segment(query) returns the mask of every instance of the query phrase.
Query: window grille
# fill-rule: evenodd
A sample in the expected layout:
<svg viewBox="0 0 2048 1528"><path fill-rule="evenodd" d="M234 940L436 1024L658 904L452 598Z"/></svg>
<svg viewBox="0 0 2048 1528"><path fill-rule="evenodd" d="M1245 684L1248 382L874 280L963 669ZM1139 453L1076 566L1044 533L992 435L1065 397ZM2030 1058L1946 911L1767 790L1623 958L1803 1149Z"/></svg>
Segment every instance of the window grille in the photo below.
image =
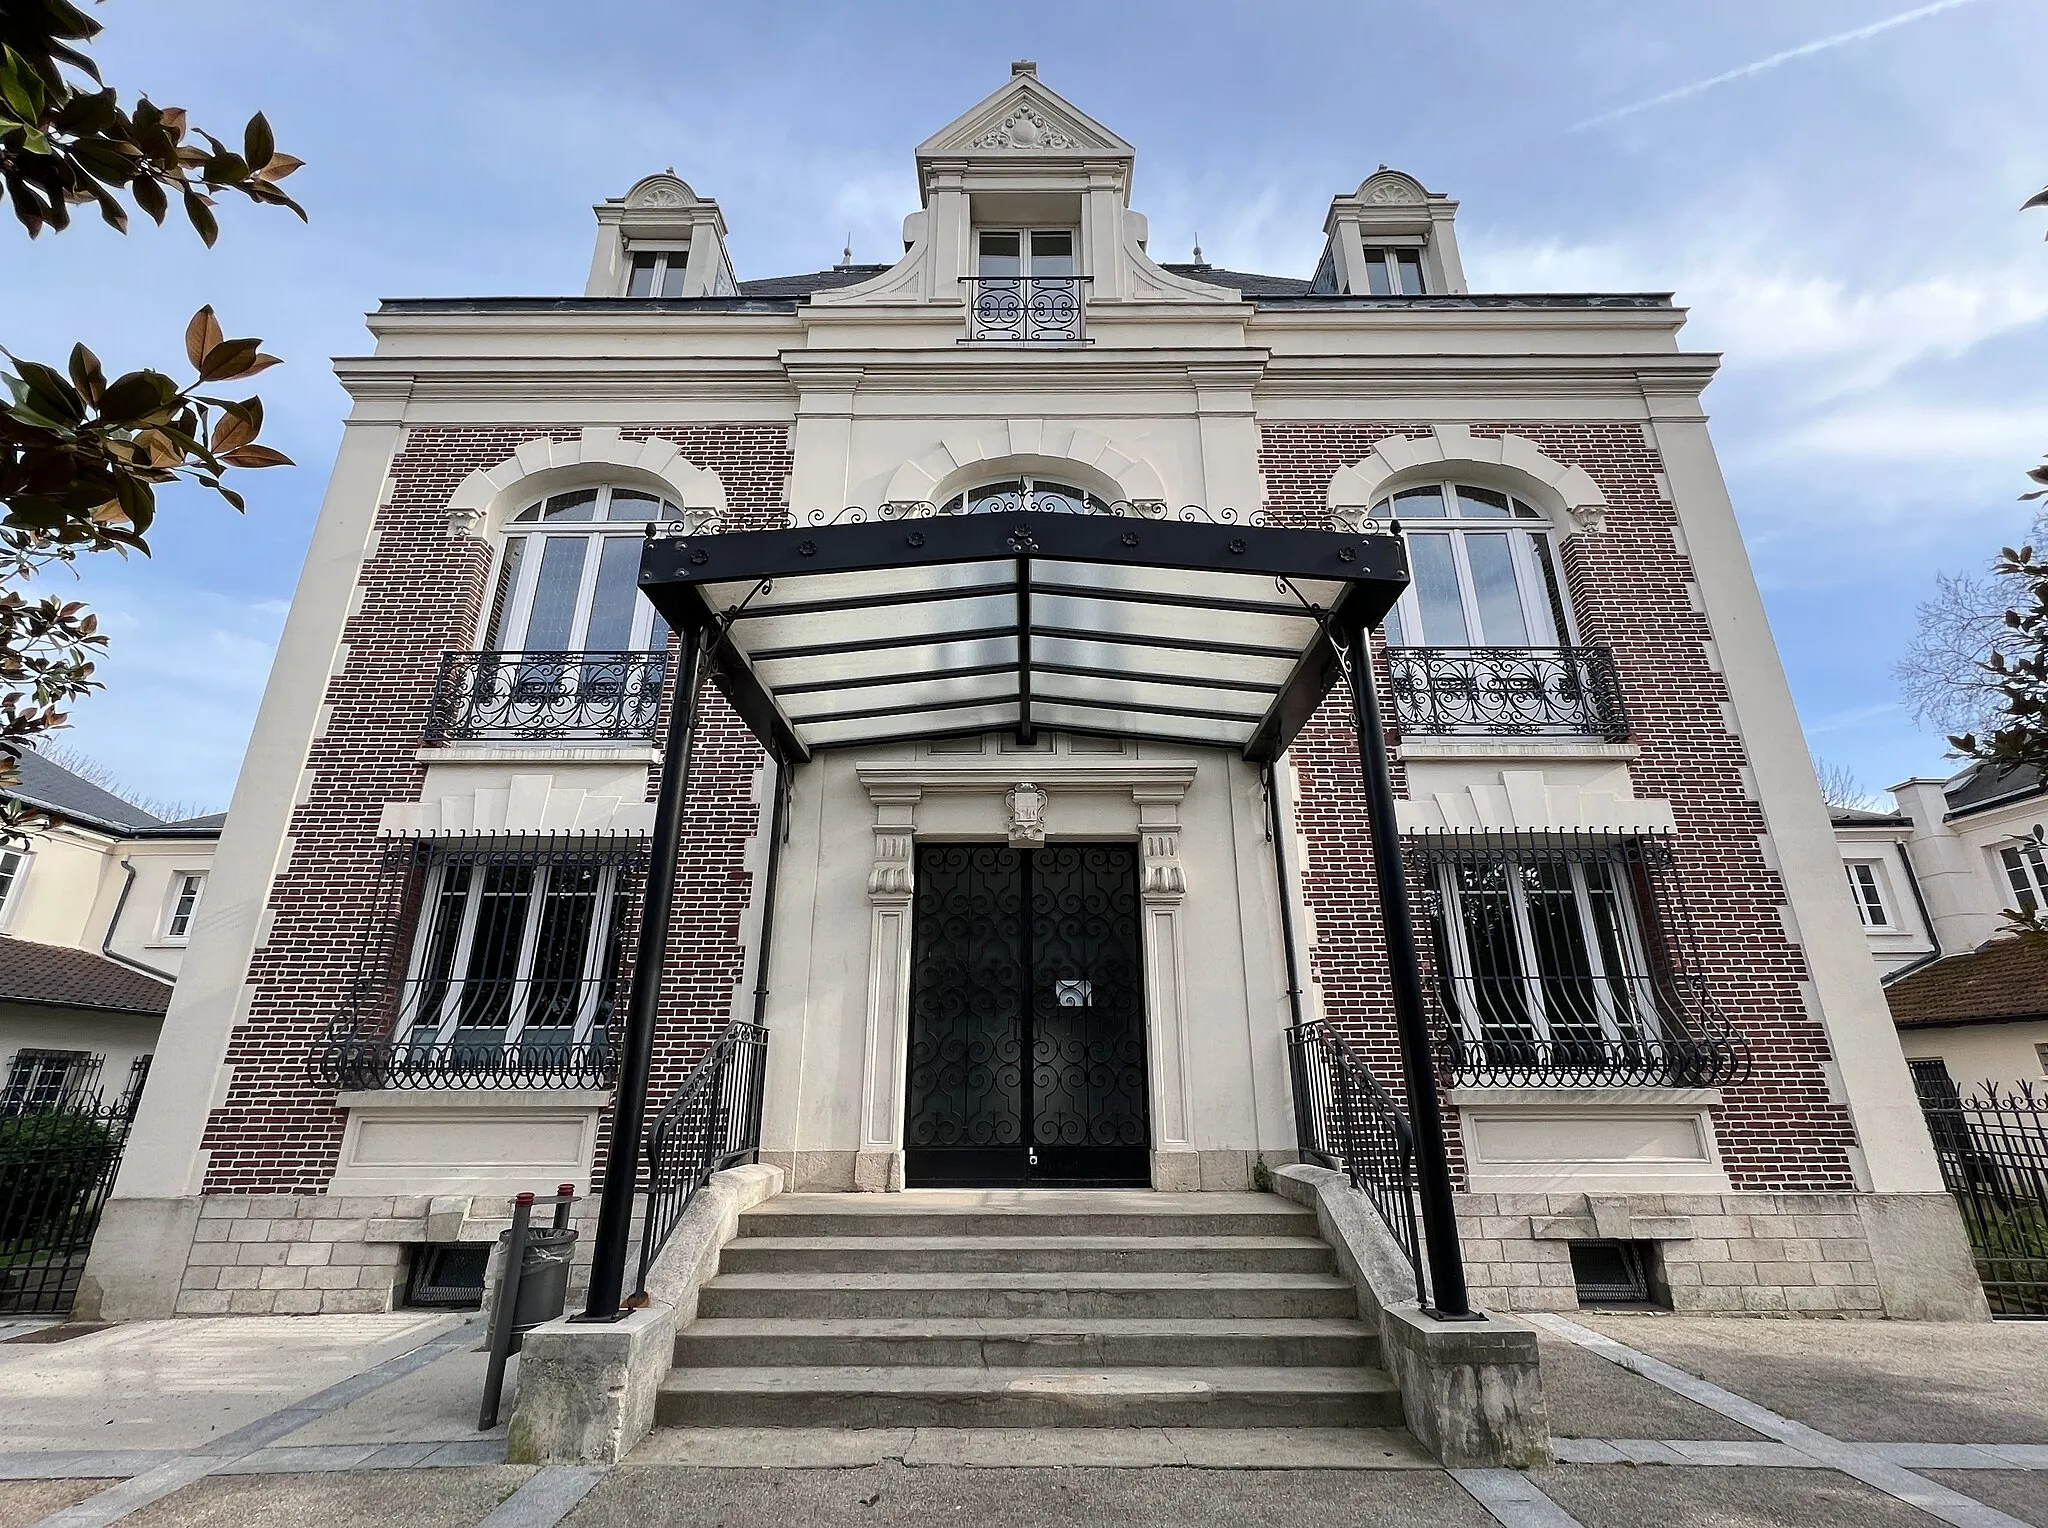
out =
<svg viewBox="0 0 2048 1528"><path fill-rule="evenodd" d="M616 1067L615 1014L623 999L648 846L642 836L567 833L518 838L420 837L391 840L385 849L373 911L362 935L356 977L314 1065L317 1076L340 1088L606 1087Z"/></svg>
<svg viewBox="0 0 2048 1528"><path fill-rule="evenodd" d="M1419 834L1407 852L1431 917L1440 1066L1454 1082L1472 1086L1716 1086L1746 1072L1746 1051L1717 1008L1699 973L1697 946L1667 838L1570 832Z"/></svg>
<svg viewBox="0 0 2048 1528"><path fill-rule="evenodd" d="M17 1115L97 1102L98 1081L106 1056L85 1051L24 1048L14 1053L4 1093L0 1095L0 1115Z"/></svg>

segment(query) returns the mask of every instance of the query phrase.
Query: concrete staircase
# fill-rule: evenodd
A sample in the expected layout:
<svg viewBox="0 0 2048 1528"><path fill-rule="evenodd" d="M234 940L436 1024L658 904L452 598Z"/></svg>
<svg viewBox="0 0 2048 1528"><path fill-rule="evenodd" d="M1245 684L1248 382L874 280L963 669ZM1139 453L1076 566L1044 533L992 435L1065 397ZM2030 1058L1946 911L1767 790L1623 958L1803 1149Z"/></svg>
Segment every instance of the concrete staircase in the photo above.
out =
<svg viewBox="0 0 2048 1528"><path fill-rule="evenodd" d="M930 1190L891 1195L787 1194L746 1213L713 1278L700 1292L699 1316L676 1339L675 1366L659 1394L657 1425L672 1427L902 1428L1093 1427L1336 1428L1401 1426L1400 1393L1378 1364L1378 1347L1309 1212L1268 1194Z"/></svg>

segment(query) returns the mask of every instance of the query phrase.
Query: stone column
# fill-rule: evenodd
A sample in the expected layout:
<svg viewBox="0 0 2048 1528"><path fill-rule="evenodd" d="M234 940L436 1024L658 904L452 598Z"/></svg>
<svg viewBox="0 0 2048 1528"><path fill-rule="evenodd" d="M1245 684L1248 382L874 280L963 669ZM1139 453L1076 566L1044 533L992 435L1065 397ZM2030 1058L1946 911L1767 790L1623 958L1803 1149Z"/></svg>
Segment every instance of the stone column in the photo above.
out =
<svg viewBox="0 0 2048 1528"><path fill-rule="evenodd" d="M860 1123L860 1143L855 1163L855 1187L863 1192L900 1191L904 1185L902 1140L909 1018L908 1009L914 887L913 862L916 805L922 792L913 786L891 791L872 791L878 817L874 829L874 857L868 883L871 912L871 938Z"/></svg>

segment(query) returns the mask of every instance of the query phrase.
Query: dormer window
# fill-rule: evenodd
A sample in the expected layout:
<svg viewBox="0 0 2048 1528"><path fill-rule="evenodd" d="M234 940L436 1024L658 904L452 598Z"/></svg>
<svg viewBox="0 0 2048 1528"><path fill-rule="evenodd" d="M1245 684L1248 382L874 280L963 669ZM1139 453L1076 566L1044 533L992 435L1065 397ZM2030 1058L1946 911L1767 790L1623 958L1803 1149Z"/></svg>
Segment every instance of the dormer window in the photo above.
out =
<svg viewBox="0 0 2048 1528"><path fill-rule="evenodd" d="M1377 296L1401 295L1406 296L1425 295L1421 247L1369 246L1364 249L1365 265L1369 294Z"/></svg>
<svg viewBox="0 0 2048 1528"><path fill-rule="evenodd" d="M1082 287L1087 278L1077 273L1077 237L1073 228L983 229L976 231L976 273L966 279L971 289L969 338L981 341L1073 342L1082 339Z"/></svg>
<svg viewBox="0 0 2048 1528"><path fill-rule="evenodd" d="M671 249L636 249L632 251L626 295L630 297L679 297L683 295L688 253L687 247Z"/></svg>

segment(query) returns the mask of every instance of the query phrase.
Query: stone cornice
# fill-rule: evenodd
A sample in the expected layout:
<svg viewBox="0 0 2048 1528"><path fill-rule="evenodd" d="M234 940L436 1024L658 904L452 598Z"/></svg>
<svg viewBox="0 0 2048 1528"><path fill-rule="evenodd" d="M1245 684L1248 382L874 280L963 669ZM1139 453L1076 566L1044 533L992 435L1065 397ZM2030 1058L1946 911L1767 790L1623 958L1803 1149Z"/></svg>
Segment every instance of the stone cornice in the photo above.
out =
<svg viewBox="0 0 2048 1528"><path fill-rule="evenodd" d="M872 800L913 800L924 793L1002 793L1020 781L1030 781L1046 792L1128 790L1150 800L1178 800L1193 783L1199 766L1195 760L1146 760L1019 754L984 760L859 761L854 766L856 776Z"/></svg>

